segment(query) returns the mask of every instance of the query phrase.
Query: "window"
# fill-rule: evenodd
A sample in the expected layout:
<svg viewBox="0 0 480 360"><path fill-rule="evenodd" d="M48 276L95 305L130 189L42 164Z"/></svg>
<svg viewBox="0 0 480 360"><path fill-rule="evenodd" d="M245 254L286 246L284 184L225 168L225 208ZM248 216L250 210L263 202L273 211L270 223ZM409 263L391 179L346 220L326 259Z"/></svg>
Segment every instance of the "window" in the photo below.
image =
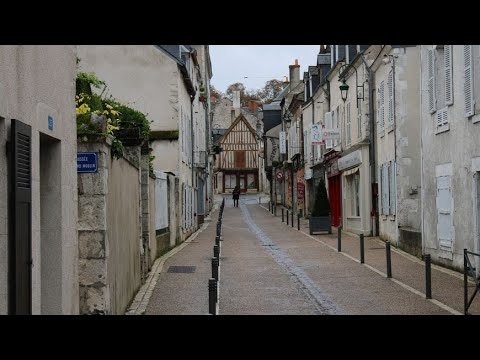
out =
<svg viewBox="0 0 480 360"><path fill-rule="evenodd" d="M350 101L347 105L346 110L347 114L346 115L346 142L347 146L351 144L351 125L350 106Z"/></svg>
<svg viewBox="0 0 480 360"><path fill-rule="evenodd" d="M473 71L472 67L473 63L472 58L472 45L463 45L464 61L464 97L465 101L464 105L465 109L465 117L469 117L474 115L474 105L473 82Z"/></svg>
<svg viewBox="0 0 480 360"><path fill-rule="evenodd" d="M325 126L327 129L331 129L332 127L332 112L328 112L326 113L325 114ZM331 149L333 146L333 140L326 140L326 149Z"/></svg>
<svg viewBox="0 0 480 360"><path fill-rule="evenodd" d="M357 135L359 140L363 139L362 138L362 105L361 101L357 110L357 127L358 125L357 131Z"/></svg>
<svg viewBox="0 0 480 360"><path fill-rule="evenodd" d="M247 174L247 188L250 189L256 189L255 174Z"/></svg>
<svg viewBox="0 0 480 360"><path fill-rule="evenodd" d="M231 110L231 121L233 122L235 119L235 110Z"/></svg>
<svg viewBox="0 0 480 360"><path fill-rule="evenodd" d="M383 215L388 215L390 212L390 201L389 194L390 196L389 188L390 190L389 181L389 164L388 162L383 164L382 177L382 191Z"/></svg>
<svg viewBox="0 0 480 360"><path fill-rule="evenodd" d="M428 51L427 55L428 69L428 100L429 110L432 114L436 111L435 82L435 54L436 50L432 49Z"/></svg>
<svg viewBox="0 0 480 360"><path fill-rule="evenodd" d="M453 80L452 75L453 71L452 62L452 53L453 45L444 45L444 60L445 82L445 101L446 105L453 105Z"/></svg>
<svg viewBox="0 0 480 360"><path fill-rule="evenodd" d="M377 128L379 133L383 136L384 126L384 81L382 80L379 87L377 100L378 104L377 106L378 114L377 113L378 124Z"/></svg>
<svg viewBox="0 0 480 360"><path fill-rule="evenodd" d="M334 110L333 117L333 128L339 129L338 119L339 109L340 109L338 105L335 112ZM339 140L333 140L333 145L336 146L339 144Z"/></svg>
<svg viewBox="0 0 480 360"><path fill-rule="evenodd" d="M395 216L396 212L396 164L394 161L390 161L389 168L390 173L389 174L389 188L390 210L390 214Z"/></svg>
<svg viewBox="0 0 480 360"><path fill-rule="evenodd" d="M388 120L389 130L393 129L394 117L394 106L393 85L393 70L390 70L387 81L388 97Z"/></svg>
<svg viewBox="0 0 480 360"><path fill-rule="evenodd" d="M237 179L235 174L225 174L225 189L234 189L237 184Z"/></svg>
<svg viewBox="0 0 480 360"><path fill-rule="evenodd" d="M359 195L360 179L359 170L353 174L346 176L347 186L347 204L349 215L359 217L360 215L360 200Z"/></svg>

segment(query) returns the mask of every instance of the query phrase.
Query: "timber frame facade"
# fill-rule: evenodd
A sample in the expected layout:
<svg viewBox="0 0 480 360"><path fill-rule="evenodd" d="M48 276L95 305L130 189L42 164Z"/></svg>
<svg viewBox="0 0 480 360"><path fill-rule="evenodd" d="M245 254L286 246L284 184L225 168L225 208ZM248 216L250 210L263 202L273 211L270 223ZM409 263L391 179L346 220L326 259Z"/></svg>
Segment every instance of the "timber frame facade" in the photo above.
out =
<svg viewBox="0 0 480 360"><path fill-rule="evenodd" d="M232 192L235 186L239 186L241 192L259 192L259 181L258 154L259 146L255 131L242 114L240 114L231 125L219 140L219 144L223 150L216 159L217 179L217 188L221 186L223 193L228 192Z"/></svg>

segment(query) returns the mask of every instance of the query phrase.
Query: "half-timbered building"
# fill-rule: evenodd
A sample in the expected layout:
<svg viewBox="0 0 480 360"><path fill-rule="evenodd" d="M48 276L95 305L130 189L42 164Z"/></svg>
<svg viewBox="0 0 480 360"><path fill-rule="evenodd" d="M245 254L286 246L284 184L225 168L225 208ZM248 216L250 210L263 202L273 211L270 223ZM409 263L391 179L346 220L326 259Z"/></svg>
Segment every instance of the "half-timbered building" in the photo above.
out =
<svg viewBox="0 0 480 360"><path fill-rule="evenodd" d="M258 143L255 131L246 119L243 114L240 114L231 125L220 139L218 143L222 150L216 159L216 178L215 184L218 192L232 192L235 186L239 186L241 192L258 192L259 188Z"/></svg>

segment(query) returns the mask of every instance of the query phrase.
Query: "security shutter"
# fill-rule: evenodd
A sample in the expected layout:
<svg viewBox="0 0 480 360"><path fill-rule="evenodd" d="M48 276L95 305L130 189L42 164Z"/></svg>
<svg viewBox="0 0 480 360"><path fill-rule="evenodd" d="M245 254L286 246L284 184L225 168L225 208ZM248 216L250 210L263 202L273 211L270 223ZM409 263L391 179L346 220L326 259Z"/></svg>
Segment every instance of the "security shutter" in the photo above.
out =
<svg viewBox="0 0 480 360"><path fill-rule="evenodd" d="M428 50L428 85L429 107L429 111L432 113L436 111L436 107L435 86L435 50Z"/></svg>
<svg viewBox="0 0 480 360"><path fill-rule="evenodd" d="M452 45L444 45L444 55L445 77L445 102L447 106L453 104L453 95L452 72Z"/></svg>
<svg viewBox="0 0 480 360"><path fill-rule="evenodd" d="M451 176L441 176L437 178L437 194L436 198L437 216L437 233L440 249L447 251L452 251L452 211Z"/></svg>
<svg viewBox="0 0 480 360"><path fill-rule="evenodd" d="M465 116L468 117L474 115L474 109L473 86L473 80L472 57L472 45L464 45L464 80L465 78L464 85L465 111Z"/></svg>
<svg viewBox="0 0 480 360"><path fill-rule="evenodd" d="M12 119L11 128L11 137L10 160L11 168L10 185L11 195L10 212L11 216L10 223L9 252L9 313L26 315L31 314L31 270L32 264L31 241L32 198L31 179L31 127L17 120Z"/></svg>

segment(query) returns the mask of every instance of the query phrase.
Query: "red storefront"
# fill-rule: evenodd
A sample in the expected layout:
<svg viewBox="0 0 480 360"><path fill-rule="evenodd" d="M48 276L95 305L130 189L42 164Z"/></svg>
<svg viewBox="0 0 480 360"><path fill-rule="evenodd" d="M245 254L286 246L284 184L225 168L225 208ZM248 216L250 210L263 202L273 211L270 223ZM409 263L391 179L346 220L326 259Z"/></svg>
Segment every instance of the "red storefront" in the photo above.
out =
<svg viewBox="0 0 480 360"><path fill-rule="evenodd" d="M341 174L338 168L338 152L328 152L324 157L324 161L326 165L326 171L328 182L328 194L330 203L331 211L331 216L332 226L338 227L341 223L342 211Z"/></svg>

